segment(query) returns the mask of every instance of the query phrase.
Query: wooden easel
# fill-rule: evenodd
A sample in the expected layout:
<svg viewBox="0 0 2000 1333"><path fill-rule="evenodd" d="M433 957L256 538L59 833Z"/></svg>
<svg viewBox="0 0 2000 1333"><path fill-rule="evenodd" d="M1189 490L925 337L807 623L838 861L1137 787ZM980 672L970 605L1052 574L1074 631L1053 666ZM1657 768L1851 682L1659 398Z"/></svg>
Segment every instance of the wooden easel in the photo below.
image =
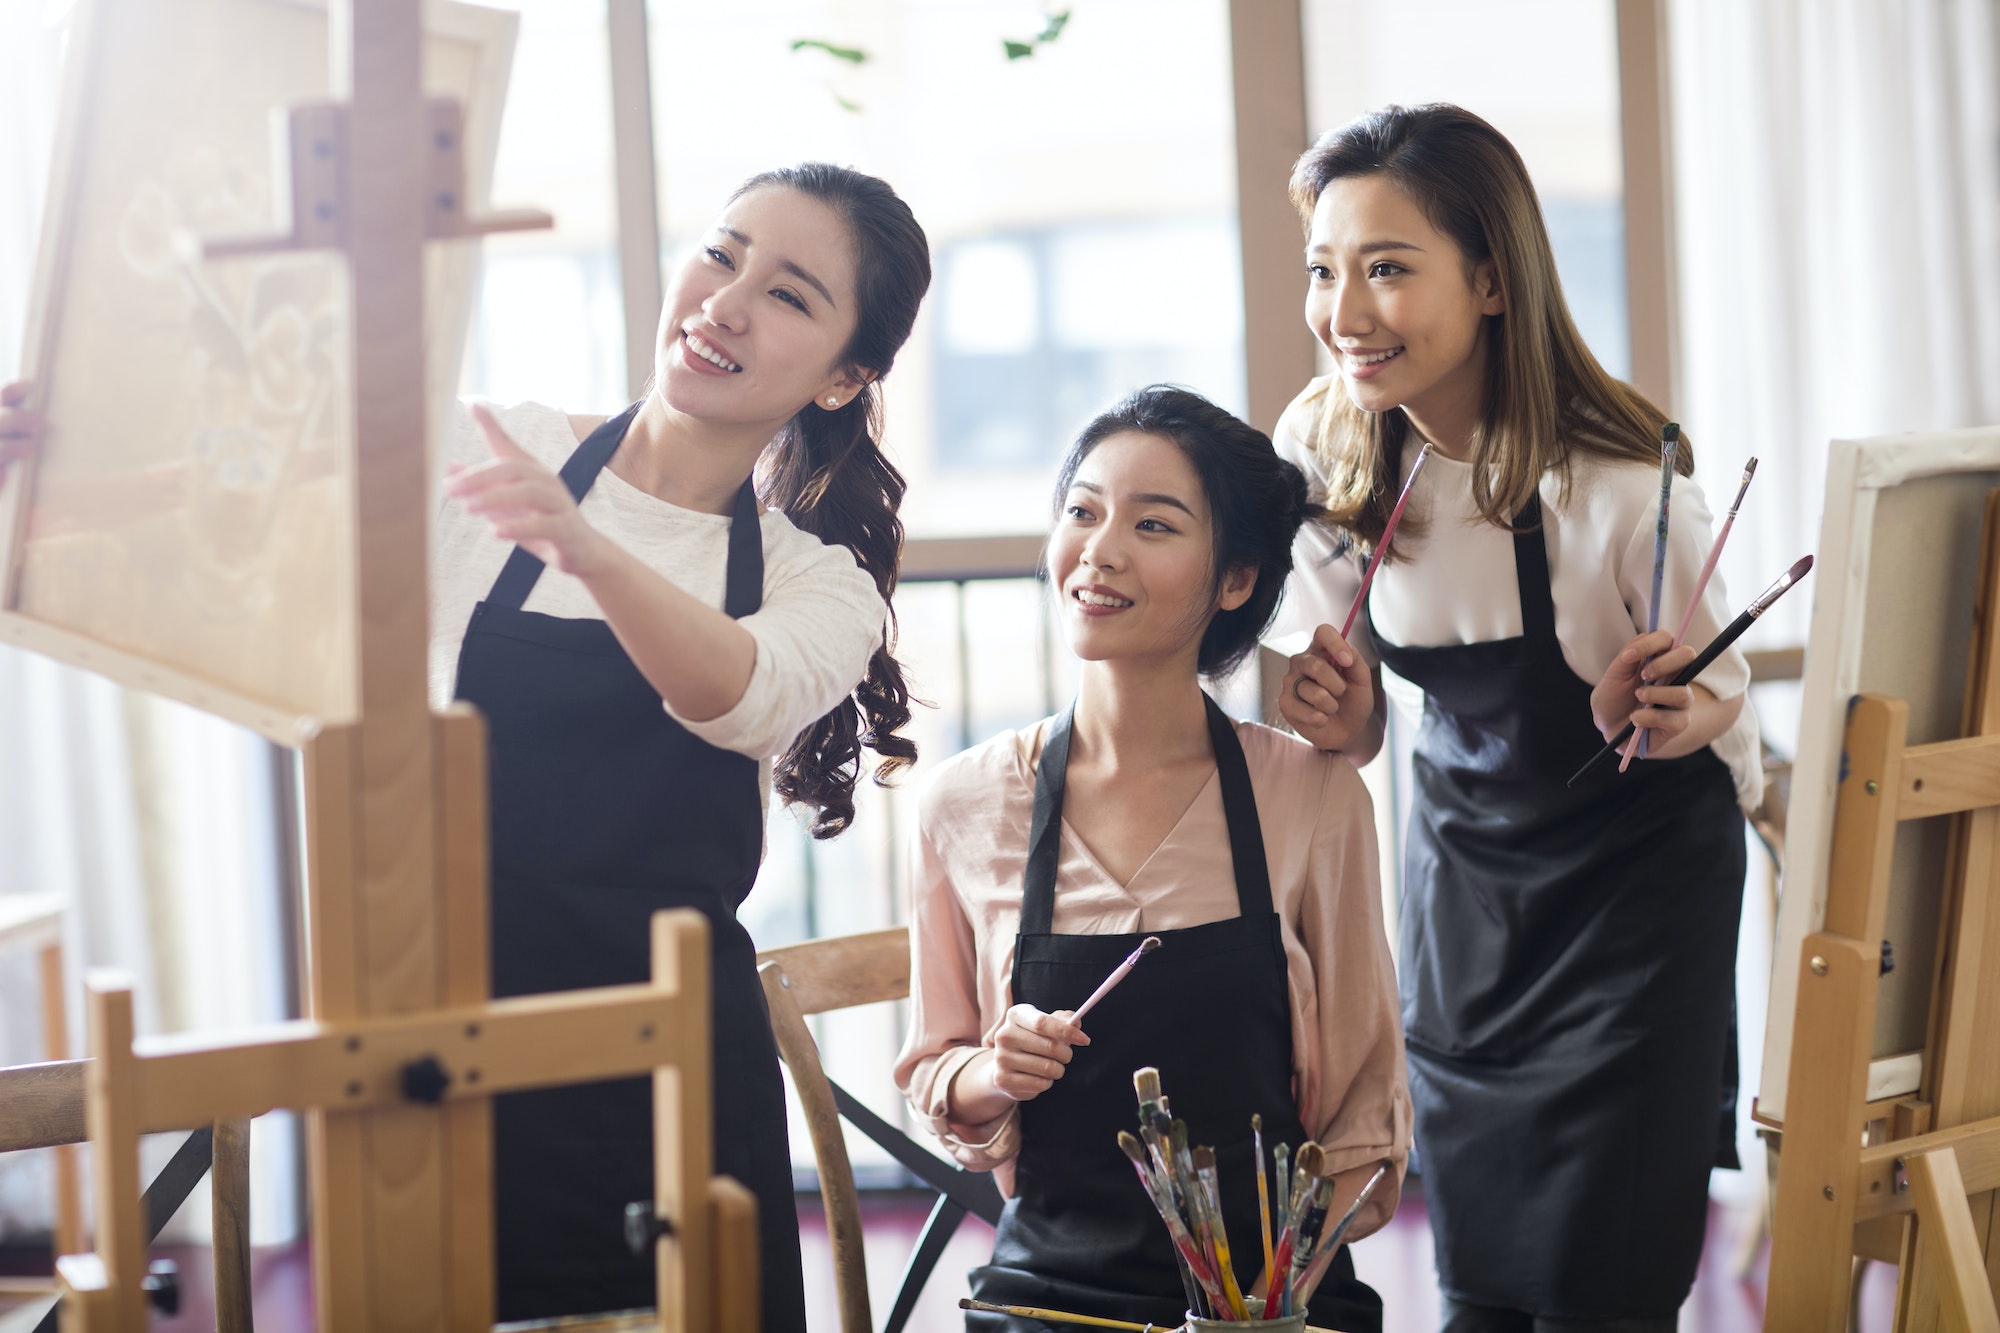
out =
<svg viewBox="0 0 2000 1333"><path fill-rule="evenodd" d="M1824 927L1804 941L1779 1172L1767 1304L1767 1328L1837 1331L1846 1327L1850 1264L1856 1254L1900 1263L1896 1327L1902 1333L1941 1329L2000 1333L1995 1294L2000 1281L2000 1033L2000 491L1988 496L1962 740L1908 746L1906 703L1882 696L1860 695L1849 709L1836 805ZM1921 1089L1916 1095L1867 1101L1892 847L1900 821L1956 815Z"/></svg>
<svg viewBox="0 0 2000 1333"><path fill-rule="evenodd" d="M282 236L209 244L209 257L298 248L341 248L351 277L360 716L306 741L308 1018L238 1039L134 1041L131 987L114 976L90 980L88 1122L95 1163L96 1250L59 1259L66 1333L140 1333L147 1321L138 1173L138 1136L296 1107L308 1120L317 1325L322 1333L425 1329L488 1333L493 1321L490 1095L504 1091L652 1072L655 1083L656 1198L643 1241L654 1246L661 1330L749 1330L756 1322L754 1199L737 1183L712 1175L707 922L695 912L665 913L654 920L652 984L490 1002L488 998L486 761L483 722L467 708L433 716L427 698L424 246L427 241L548 223L542 215L466 218L450 106L425 101L421 79L421 7L406 0L332 0L336 104L297 109L290 122L291 230Z"/></svg>

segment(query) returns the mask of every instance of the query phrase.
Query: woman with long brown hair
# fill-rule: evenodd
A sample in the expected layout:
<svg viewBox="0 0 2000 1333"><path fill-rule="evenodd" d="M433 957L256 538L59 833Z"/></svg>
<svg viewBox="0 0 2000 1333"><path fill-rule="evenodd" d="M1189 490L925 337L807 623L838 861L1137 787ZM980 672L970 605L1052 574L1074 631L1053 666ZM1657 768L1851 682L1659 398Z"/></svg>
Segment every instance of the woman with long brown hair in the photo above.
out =
<svg viewBox="0 0 2000 1333"><path fill-rule="evenodd" d="M1733 650L1690 687L1664 684L1696 651L1642 628L1650 593L1662 413L1603 369L1584 345L1565 304L1535 192L1517 151L1484 120L1451 105L1381 109L1323 137L1296 165L1291 189L1307 225L1308 323L1334 357L1338 373L1309 385L1279 424L1278 445L1306 468L1341 541L1303 537L1290 624L1314 634L1287 674L1280 709L1303 737L1364 763L1382 744L1382 666L1421 712L1405 858L1399 975L1419 1160L1451 1330L1671 1329L1701 1254L1709 1167L1734 1163L1733 963L1745 858L1740 812L1760 787L1755 720L1742 704L1748 666ZM1672 498L1666 605L1684 606L1709 544L1709 517L1683 436ZM1435 446L1350 643L1336 630L1359 587L1359 556L1374 545L1424 443ZM1652 731L1647 761L1566 786L1578 766L1629 721ZM1711 583L1688 634L1697 647L1729 619L1721 587Z"/></svg>

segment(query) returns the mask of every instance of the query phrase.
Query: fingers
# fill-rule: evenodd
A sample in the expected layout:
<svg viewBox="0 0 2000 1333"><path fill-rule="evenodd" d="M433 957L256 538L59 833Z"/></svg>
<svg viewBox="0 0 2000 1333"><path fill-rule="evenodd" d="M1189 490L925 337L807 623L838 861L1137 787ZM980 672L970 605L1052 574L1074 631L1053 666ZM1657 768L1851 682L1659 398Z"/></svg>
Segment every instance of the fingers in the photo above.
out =
<svg viewBox="0 0 2000 1333"><path fill-rule="evenodd" d="M1683 644L1661 654L1645 664L1641 678L1649 683L1669 681L1694 662L1696 655L1696 648Z"/></svg>
<svg viewBox="0 0 2000 1333"><path fill-rule="evenodd" d="M1289 661L1285 690L1302 705L1321 714L1329 716L1339 711L1339 699L1348 692L1349 682L1331 662L1312 651L1293 656Z"/></svg>
<svg viewBox="0 0 2000 1333"><path fill-rule="evenodd" d="M530 459L529 455L508 436L490 410L482 405L475 404L470 407L471 415L482 431L496 458L507 459Z"/></svg>
<svg viewBox="0 0 2000 1333"><path fill-rule="evenodd" d="M462 492L454 492L469 513L491 519L526 514L561 513L566 508L567 490L562 491L560 498L550 490L547 477L501 477L470 480Z"/></svg>
<svg viewBox="0 0 2000 1333"><path fill-rule="evenodd" d="M1348 643L1331 624L1322 624L1315 630L1309 651L1342 668L1351 667L1359 661L1358 656Z"/></svg>
<svg viewBox="0 0 2000 1333"><path fill-rule="evenodd" d="M1088 1044L1088 1038L1072 1024L1068 1011L1052 1014L1042 1012L1031 1005L1021 1004L1011 1007L995 1036L995 1085L1014 1100L1026 1100L1040 1094L1062 1077L1073 1053L1073 1045Z"/></svg>
<svg viewBox="0 0 2000 1333"><path fill-rule="evenodd" d="M21 407L28 401L30 386L26 381L14 381L0 386L0 407L13 408Z"/></svg>

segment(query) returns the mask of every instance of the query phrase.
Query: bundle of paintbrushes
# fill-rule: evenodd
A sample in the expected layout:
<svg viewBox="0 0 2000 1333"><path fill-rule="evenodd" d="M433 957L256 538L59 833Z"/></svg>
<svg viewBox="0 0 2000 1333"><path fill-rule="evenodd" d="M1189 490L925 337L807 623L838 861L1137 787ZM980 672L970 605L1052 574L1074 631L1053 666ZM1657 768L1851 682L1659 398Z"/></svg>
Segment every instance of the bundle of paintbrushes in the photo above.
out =
<svg viewBox="0 0 2000 1333"><path fill-rule="evenodd" d="M1329 1229L1326 1222L1335 1184L1320 1174L1325 1156L1317 1143L1305 1142L1288 1158L1286 1144L1276 1146L1275 1189L1265 1181L1261 1118L1252 1116L1263 1275L1252 1289L1267 1293L1262 1301L1244 1292L1233 1267L1213 1147L1189 1147L1186 1123L1174 1118L1154 1067L1136 1071L1133 1079L1139 1102L1139 1134L1121 1130L1118 1140L1173 1240L1189 1311L1205 1319L1237 1321L1288 1316L1304 1310L1355 1215L1388 1170L1388 1163L1379 1168L1341 1219Z"/></svg>

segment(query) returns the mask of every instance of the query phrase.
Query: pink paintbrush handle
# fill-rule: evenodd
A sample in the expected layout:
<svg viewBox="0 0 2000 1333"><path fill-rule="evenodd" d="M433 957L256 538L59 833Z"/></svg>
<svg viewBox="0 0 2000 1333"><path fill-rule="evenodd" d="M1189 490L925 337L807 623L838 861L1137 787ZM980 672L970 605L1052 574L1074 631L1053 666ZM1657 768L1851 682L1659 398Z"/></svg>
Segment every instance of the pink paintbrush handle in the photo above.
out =
<svg viewBox="0 0 2000 1333"><path fill-rule="evenodd" d="M1385 527L1383 535L1366 567L1360 588L1341 627L1341 638L1347 639L1364 603L1377 571L1389 548L1405 508L1411 496L1415 480L1433 449L1433 445L1426 443L1413 465Z"/></svg>
<svg viewBox="0 0 2000 1333"><path fill-rule="evenodd" d="M1127 975L1141 958L1152 949L1160 947L1156 936L1149 936L1112 971L1072 1016L1071 1023L1077 1023Z"/></svg>

